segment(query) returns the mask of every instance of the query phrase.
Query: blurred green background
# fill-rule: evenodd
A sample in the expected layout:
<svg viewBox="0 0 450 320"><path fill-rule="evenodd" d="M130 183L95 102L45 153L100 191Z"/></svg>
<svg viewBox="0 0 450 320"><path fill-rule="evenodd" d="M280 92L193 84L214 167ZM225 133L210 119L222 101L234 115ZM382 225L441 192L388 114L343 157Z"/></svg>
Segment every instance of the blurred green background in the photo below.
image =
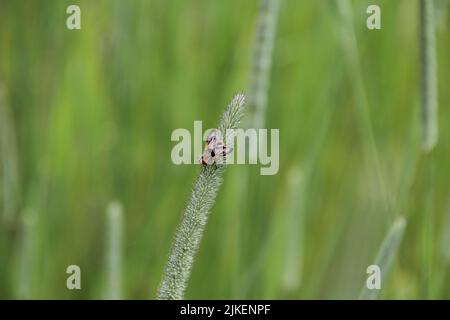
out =
<svg viewBox="0 0 450 320"><path fill-rule="evenodd" d="M203 120L204 128L213 127L234 92L248 89L251 54L258 1L159 0L29 1L0 0L0 86L3 92L1 120L0 295L2 299L28 298L95 299L105 297L108 225L105 211L112 200L123 206L122 298L154 299L177 224L199 165L175 166L170 160L172 130L179 128L193 129L193 120ZM450 37L448 0L436 1L437 46L439 93L439 142L432 154L424 156L420 150L418 23L418 0L351 1L358 54L350 54L344 40L347 32L334 0L310 1L281 0L268 95L266 127L280 129L280 170L275 176L259 176L259 166L231 166L227 171L201 243L185 298L356 299L367 278L366 267L371 264L389 227L398 215L406 216L406 232L390 272L382 278L381 298L450 298L450 133L449 129ZM366 26L368 4L379 4L382 11L382 30L369 31ZM66 267L72 264L80 265L82 290L66 289ZM81 30L66 29L66 7L77 3L81 9ZM368 110L369 127L361 110Z"/></svg>

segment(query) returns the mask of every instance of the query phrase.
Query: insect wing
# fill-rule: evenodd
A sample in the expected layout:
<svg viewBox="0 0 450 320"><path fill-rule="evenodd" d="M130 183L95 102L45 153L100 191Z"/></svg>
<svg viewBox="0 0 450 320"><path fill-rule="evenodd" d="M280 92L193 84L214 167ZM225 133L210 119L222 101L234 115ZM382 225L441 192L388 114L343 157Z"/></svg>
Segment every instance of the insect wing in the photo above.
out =
<svg viewBox="0 0 450 320"><path fill-rule="evenodd" d="M212 130L210 134L208 136L206 140L206 142L207 146L208 146L212 144L214 145L219 139L219 131L217 130Z"/></svg>
<svg viewBox="0 0 450 320"><path fill-rule="evenodd" d="M232 147L224 146L223 145L222 155L225 156L229 154L233 151L233 148Z"/></svg>
<svg viewBox="0 0 450 320"><path fill-rule="evenodd" d="M233 150L233 148L225 146L223 143L221 145L216 147L214 150L214 157L212 157L215 163L219 164L223 164L226 160L226 155L230 154Z"/></svg>

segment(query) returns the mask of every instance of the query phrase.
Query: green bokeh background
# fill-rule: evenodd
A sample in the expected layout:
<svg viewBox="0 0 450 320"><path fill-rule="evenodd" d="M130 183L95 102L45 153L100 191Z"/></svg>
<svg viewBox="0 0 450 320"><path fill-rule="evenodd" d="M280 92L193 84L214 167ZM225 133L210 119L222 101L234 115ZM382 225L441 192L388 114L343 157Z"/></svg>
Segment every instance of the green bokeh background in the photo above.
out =
<svg viewBox="0 0 450 320"><path fill-rule="evenodd" d="M175 166L171 161L171 132L177 128L193 129L193 120L203 120L204 128L213 127L234 92L248 89L253 33L259 1L162 0L28 1L0 0L0 82L5 94L2 126L8 125L15 135L0 152L2 188L11 188L11 200L0 200L15 203L12 216L0 212L0 299L31 298L102 299L105 277L106 208L111 201L119 201L124 208L123 274L123 298L145 299L154 298L181 213L199 165ZM371 264L390 225L401 214L408 220L405 235L389 274L382 277L381 298L450 298L450 117L449 106L450 34L448 1L436 1L437 46L439 93L439 144L429 156L420 152L418 25L418 0L351 1L359 60L350 64L342 38L342 24L334 0L308 1L281 0L265 126L280 129L280 170L275 176L259 176L259 166L231 166L227 171L198 252L185 298L356 299L367 277L366 268ZM370 31L366 28L367 5L378 4L382 10L382 30ZM69 31L66 27L66 7L72 3L81 6L81 30ZM66 289L66 268L73 263L82 269L82 290ZM366 100L377 154L372 153L369 128L361 119L361 106ZM13 158L18 169L17 184L9 185L7 160ZM250 170L250 184L244 181Z"/></svg>

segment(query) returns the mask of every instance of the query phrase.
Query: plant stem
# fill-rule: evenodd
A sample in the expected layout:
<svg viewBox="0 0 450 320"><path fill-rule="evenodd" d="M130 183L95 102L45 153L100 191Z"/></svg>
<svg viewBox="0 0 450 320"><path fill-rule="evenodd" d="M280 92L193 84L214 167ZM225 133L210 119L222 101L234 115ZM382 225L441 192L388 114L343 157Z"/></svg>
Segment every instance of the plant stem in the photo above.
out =
<svg viewBox="0 0 450 320"><path fill-rule="evenodd" d="M0 189L0 201L1 205L0 210L3 211L3 218L6 223L11 223L18 209L19 187L19 177L16 140L14 124L11 113L6 103L6 89L0 84L0 178L1 182Z"/></svg>
<svg viewBox="0 0 450 320"><path fill-rule="evenodd" d="M355 87L355 101L359 127L361 135L364 140L364 145L367 160L371 162L376 173L381 196L383 197L384 205L387 212L393 213L392 206L392 200L390 195L386 188L385 179L382 172L382 168L371 119L370 111L370 107L367 95L361 68L361 63L359 57L357 41L355 31L353 24L353 16L351 2L348 0L337 0L337 7L340 18L341 32L341 41L350 75L354 79L352 83Z"/></svg>
<svg viewBox="0 0 450 320"><path fill-rule="evenodd" d="M123 212L121 204L117 202L111 202L107 209L107 236L106 243L107 247L106 254L107 252L106 261L106 272L107 280L104 295L105 299L112 299L116 300L121 299L122 295L122 254L123 224Z"/></svg>
<svg viewBox="0 0 450 320"><path fill-rule="evenodd" d="M279 6L279 0L260 0L259 3L258 15L254 31L253 48L251 63L251 69L249 85L248 100L248 120L248 127L263 128L265 123L265 117L269 84L270 80L270 71L272 63L272 53L274 44Z"/></svg>
<svg viewBox="0 0 450 320"><path fill-rule="evenodd" d="M387 276L389 271L392 264L392 261L396 255L400 244L403 237L404 230L406 225L406 221L403 217L399 217L393 224L386 235L380 248L374 263L376 265L381 269L382 280ZM380 291L381 290L375 289L368 289L366 282L361 291L359 298L361 300L371 300L376 299Z"/></svg>
<svg viewBox="0 0 450 320"><path fill-rule="evenodd" d="M195 255L198 249L208 217L210 211L215 201L216 196L222 181L222 177L225 165L213 165L203 166L197 176L192 189L190 197L184 210L181 223L177 230L169 258L165 267L162 280L157 293L157 299L183 299L184 294L191 271ZM223 137L227 137L228 131L232 129L236 129L242 117L245 100L245 96L241 93L235 95L223 114L220 120L218 129L221 131Z"/></svg>
<svg viewBox="0 0 450 320"><path fill-rule="evenodd" d="M438 139L438 106L437 97L438 95L437 82L435 40L434 9L433 0L420 0L420 69L421 73L420 78L421 106L422 134L422 150L429 153L437 143Z"/></svg>

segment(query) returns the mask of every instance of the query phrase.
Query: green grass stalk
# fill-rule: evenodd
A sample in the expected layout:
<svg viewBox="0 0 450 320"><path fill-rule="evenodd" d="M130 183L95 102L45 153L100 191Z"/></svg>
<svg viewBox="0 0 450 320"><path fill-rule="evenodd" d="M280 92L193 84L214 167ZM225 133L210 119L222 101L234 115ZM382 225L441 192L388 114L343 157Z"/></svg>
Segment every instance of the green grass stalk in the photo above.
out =
<svg viewBox="0 0 450 320"><path fill-rule="evenodd" d="M208 166L202 166L199 173L196 178L188 201L183 213L181 223L177 230L168 261L164 269L162 280L158 289L157 295L157 299L169 300L174 299L183 299L187 284L193 264L195 255L198 249L210 211L214 203L219 189L222 182L222 178L225 165L210 165ZM235 95L223 114L218 127L224 137L227 130L236 129L239 124L242 117L245 100L244 94L240 93Z"/></svg>
<svg viewBox="0 0 450 320"><path fill-rule="evenodd" d="M4 87L0 85L0 183L0 209L3 213L3 218L6 223L11 223L15 215L18 208L19 180L18 164L15 131L13 123L14 123L6 102L5 91Z"/></svg>
<svg viewBox="0 0 450 320"><path fill-rule="evenodd" d="M376 172L380 193L383 198L385 208L388 212L392 212L392 200L389 193L386 189L385 180L382 173L378 149L375 140L372 123L370 115L370 109L363 78L359 56L356 36L353 24L353 17L351 3L347 0L337 0L337 10L339 15L341 28L341 40L346 60L347 65L351 74L355 88L355 101L359 127L363 138L368 143L364 143L366 156L372 163Z"/></svg>
<svg viewBox="0 0 450 320"><path fill-rule="evenodd" d="M420 8L419 12L420 16L420 80L421 106L422 138L422 150L427 153L434 148L438 141L438 102L437 73L435 34L434 9L433 0L420 0Z"/></svg>
<svg viewBox="0 0 450 320"><path fill-rule="evenodd" d="M22 212L20 219L20 234L16 270L16 276L13 290L17 299L32 299L34 294L35 288L33 288L35 283L34 279L35 259L34 259L36 247L36 241L37 213L33 210L27 209Z"/></svg>
<svg viewBox="0 0 450 320"><path fill-rule="evenodd" d="M251 63L251 68L248 95L248 127L263 128L265 124L268 90L270 83L270 73L272 62L272 57L277 25L279 6L279 0L260 0L257 19L254 31L253 48Z"/></svg>
<svg viewBox="0 0 450 320"><path fill-rule="evenodd" d="M305 186L303 174L299 166L297 165L290 169L287 182L288 186L287 191L285 213L283 227L285 234L282 253L283 266L281 282L282 293L293 294L298 291L301 285L302 279L304 247L304 204Z"/></svg>
<svg viewBox="0 0 450 320"><path fill-rule="evenodd" d="M402 240L404 232L406 225L406 221L403 217L399 217L393 224L386 235L379 250L375 260L373 264L378 266L381 271L381 280L382 286L389 272L392 265L392 261L397 254L398 249ZM365 283L360 293L359 300L372 300L376 299L381 290L375 289L369 289Z"/></svg>
<svg viewBox="0 0 450 320"><path fill-rule="evenodd" d="M122 299L122 268L123 234L123 210L121 204L117 202L111 202L108 207L106 213L107 219L106 260L106 283L104 295L105 299L115 300Z"/></svg>
<svg viewBox="0 0 450 320"><path fill-rule="evenodd" d="M268 94L270 83L270 73L272 65L274 43L275 41L280 0L260 0L254 28L252 54L250 59L251 67L249 75L248 92L247 114L244 125L247 128L265 128ZM261 264L263 254L257 253L258 258L247 268L249 271L241 271L236 277L242 277L246 280L238 281L239 285L235 287L233 297L245 297L257 269ZM238 176L235 183L240 185L243 191L237 197L236 202L242 211L245 205L256 191L250 188L254 173L248 170L247 174ZM258 156L255 148L251 145L251 141L248 142L249 158L252 161L256 161ZM265 244L261 246L261 250L265 250L266 246ZM240 210L235 212L239 214ZM238 236L241 231L238 230Z"/></svg>

